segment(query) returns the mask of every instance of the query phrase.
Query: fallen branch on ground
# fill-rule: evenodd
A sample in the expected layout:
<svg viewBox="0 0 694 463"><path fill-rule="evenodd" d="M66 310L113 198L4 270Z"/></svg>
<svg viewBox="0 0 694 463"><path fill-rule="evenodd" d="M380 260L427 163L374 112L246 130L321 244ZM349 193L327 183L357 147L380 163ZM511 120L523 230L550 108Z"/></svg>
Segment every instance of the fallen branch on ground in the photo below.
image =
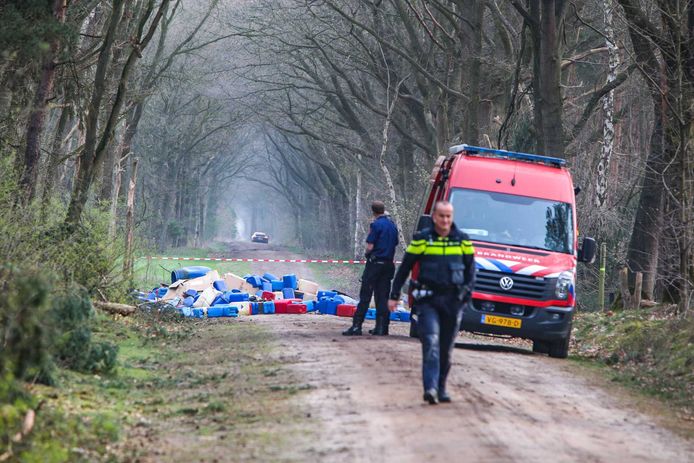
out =
<svg viewBox="0 0 694 463"><path fill-rule="evenodd" d="M136 308L135 306L124 304L109 302L93 301L94 307L98 308L107 312L114 314L119 314L125 316L131 315L135 312Z"/></svg>

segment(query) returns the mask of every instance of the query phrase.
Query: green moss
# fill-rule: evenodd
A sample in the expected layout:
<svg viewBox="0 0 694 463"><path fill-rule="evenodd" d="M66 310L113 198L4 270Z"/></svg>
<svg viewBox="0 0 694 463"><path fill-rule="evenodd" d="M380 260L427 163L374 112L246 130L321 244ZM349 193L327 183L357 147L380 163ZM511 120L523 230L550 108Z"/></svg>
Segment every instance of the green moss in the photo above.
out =
<svg viewBox="0 0 694 463"><path fill-rule="evenodd" d="M664 398L686 409L691 409L691 404L694 399L694 319L677 317L661 307L648 310L581 314L576 317L574 337L575 348L578 358L595 359L607 365L613 370L616 380L635 387L641 390Z"/></svg>
<svg viewBox="0 0 694 463"><path fill-rule="evenodd" d="M70 461L68 449L64 447L64 444L55 440L51 440L44 442L38 442L33 446L31 448L21 451L19 455L19 460L28 463L60 463Z"/></svg>

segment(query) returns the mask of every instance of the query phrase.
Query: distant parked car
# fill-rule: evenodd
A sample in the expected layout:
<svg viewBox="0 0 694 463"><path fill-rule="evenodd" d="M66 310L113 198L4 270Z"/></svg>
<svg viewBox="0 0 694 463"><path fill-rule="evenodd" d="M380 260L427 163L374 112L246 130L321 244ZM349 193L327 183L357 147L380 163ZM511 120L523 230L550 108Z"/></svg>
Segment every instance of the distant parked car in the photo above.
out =
<svg viewBox="0 0 694 463"><path fill-rule="evenodd" d="M251 237L251 241L253 242L268 243L269 241L269 237L266 233L260 232L254 232Z"/></svg>

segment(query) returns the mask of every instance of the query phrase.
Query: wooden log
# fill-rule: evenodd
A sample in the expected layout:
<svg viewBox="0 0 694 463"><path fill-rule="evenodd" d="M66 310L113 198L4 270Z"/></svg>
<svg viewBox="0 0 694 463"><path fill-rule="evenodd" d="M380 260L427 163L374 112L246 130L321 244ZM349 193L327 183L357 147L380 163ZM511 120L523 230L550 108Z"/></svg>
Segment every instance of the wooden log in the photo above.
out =
<svg viewBox="0 0 694 463"><path fill-rule="evenodd" d="M622 299L622 306L625 308L631 308L631 294L629 290L628 279L628 269L629 268L625 267L620 270L619 274L620 286L620 291Z"/></svg>
<svg viewBox="0 0 694 463"><path fill-rule="evenodd" d="M641 272L637 272L635 276L635 287L631 302L632 302L632 308L639 309L642 296L642 291L643 275Z"/></svg>
<svg viewBox="0 0 694 463"><path fill-rule="evenodd" d="M109 302L93 301L93 305L97 308L113 314L117 314L125 316L131 315L136 311L136 307L131 305Z"/></svg>

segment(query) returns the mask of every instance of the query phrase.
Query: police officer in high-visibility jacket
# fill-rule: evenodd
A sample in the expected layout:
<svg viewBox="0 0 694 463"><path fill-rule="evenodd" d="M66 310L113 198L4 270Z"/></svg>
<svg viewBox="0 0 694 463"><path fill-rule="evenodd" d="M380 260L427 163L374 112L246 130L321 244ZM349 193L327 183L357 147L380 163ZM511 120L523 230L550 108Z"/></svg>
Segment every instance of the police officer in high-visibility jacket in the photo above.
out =
<svg viewBox="0 0 694 463"><path fill-rule="evenodd" d="M410 282L413 286L414 308L418 316L418 332L422 347L423 364L422 369L424 392L423 399L431 404L452 401L446 390L446 381L451 365L451 356L461 320L463 307L470 299L475 277L474 249L467 235L456 227L453 221L453 205L447 201L438 201L434 206L432 213L433 227L416 232L394 277L389 303L389 311L395 311L400 297L400 291L414 264L419 261L419 273L416 281Z"/></svg>

